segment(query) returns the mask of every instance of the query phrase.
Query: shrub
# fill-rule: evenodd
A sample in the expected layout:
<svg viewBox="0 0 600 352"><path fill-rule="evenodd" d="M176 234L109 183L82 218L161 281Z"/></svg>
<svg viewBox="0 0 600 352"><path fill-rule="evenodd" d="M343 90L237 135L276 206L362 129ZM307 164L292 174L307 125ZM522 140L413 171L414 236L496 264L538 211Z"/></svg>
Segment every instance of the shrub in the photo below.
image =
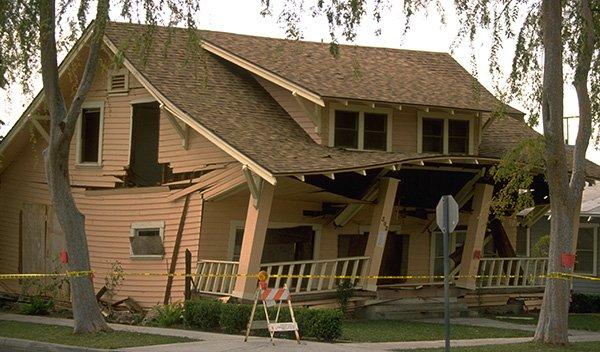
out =
<svg viewBox="0 0 600 352"><path fill-rule="evenodd" d="M47 315L54 307L54 302L52 299L39 296L32 296L29 302L21 305L19 311L21 314L30 315Z"/></svg>
<svg viewBox="0 0 600 352"><path fill-rule="evenodd" d="M202 299L187 300L184 305L184 320L186 324L205 330L210 330L208 331L216 330L219 326L220 314L223 303L214 300Z"/></svg>
<svg viewBox="0 0 600 352"><path fill-rule="evenodd" d="M572 301L570 305L570 312L575 313L600 313L600 295L596 294L573 293L572 297Z"/></svg>
<svg viewBox="0 0 600 352"><path fill-rule="evenodd" d="M344 315L347 315L348 309L347 311L349 300L354 296L355 290L354 285L351 281L346 279L340 281L337 287L337 299L340 306L340 309Z"/></svg>
<svg viewBox="0 0 600 352"><path fill-rule="evenodd" d="M156 314L155 315L151 322L154 325L165 327L169 327L178 324L182 321L183 309L182 305L179 303L172 304L168 304L161 306L156 306L154 309Z"/></svg>
<svg viewBox="0 0 600 352"><path fill-rule="evenodd" d="M252 307L250 305L232 304L225 304L221 306L221 312L219 322L221 329L226 333L233 334L237 334L243 331L247 328L247 324L250 316Z"/></svg>
<svg viewBox="0 0 600 352"><path fill-rule="evenodd" d="M305 336L315 338L319 340L331 341L339 338L342 334L342 324L343 314L340 310L334 309L321 309L317 310L313 309L298 309L294 311L299 327L301 333Z"/></svg>

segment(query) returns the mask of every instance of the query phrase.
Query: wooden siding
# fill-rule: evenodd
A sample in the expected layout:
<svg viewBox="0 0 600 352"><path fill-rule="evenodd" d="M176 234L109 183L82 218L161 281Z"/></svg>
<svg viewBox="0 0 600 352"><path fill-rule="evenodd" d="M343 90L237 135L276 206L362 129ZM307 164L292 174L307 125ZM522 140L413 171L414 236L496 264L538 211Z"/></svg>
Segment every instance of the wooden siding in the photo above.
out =
<svg viewBox="0 0 600 352"><path fill-rule="evenodd" d="M262 86L287 113L297 122L299 126L303 128L306 133L318 144L322 143L322 136L327 136L318 132L317 127L305 110L297 101L290 91L262 78L255 76L257 80ZM303 98L298 97L298 99L302 100L307 108L315 109L313 108L317 105ZM322 109L319 108L319 114Z"/></svg>

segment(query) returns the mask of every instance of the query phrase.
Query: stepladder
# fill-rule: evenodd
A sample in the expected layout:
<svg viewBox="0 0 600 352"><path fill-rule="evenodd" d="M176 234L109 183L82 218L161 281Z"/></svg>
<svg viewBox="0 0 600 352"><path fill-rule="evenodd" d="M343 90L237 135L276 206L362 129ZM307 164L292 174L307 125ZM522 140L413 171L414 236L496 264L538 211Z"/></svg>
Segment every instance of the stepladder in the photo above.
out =
<svg viewBox="0 0 600 352"><path fill-rule="evenodd" d="M260 329L267 329L269 333L272 345L275 345L275 333L293 331L295 335L297 342L300 343L300 338L298 326L295 318L291 301L291 296L286 284L283 288L275 289L270 289L261 284L257 289L255 294L255 298L248 323L244 341L247 342L251 330ZM265 321L255 321L256 311L259 300L264 310L265 317ZM290 322L279 322L284 304L286 305L289 310ZM274 318L270 317L268 307L277 306Z"/></svg>

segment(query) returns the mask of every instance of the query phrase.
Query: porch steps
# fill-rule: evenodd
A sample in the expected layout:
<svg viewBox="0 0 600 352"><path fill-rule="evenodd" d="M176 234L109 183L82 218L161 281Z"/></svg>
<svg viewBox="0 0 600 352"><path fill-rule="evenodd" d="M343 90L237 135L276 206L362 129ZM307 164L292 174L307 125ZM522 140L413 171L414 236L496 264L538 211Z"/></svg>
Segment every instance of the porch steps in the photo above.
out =
<svg viewBox="0 0 600 352"><path fill-rule="evenodd" d="M355 314L358 318L365 319L402 320L410 320L428 318L440 318L444 316L444 302L443 298L436 297L418 298L404 298L393 300L379 300L382 302L372 301L366 301L364 307L356 309ZM451 317L466 317L472 314L468 309L467 305L458 302L456 297L450 297L450 311Z"/></svg>

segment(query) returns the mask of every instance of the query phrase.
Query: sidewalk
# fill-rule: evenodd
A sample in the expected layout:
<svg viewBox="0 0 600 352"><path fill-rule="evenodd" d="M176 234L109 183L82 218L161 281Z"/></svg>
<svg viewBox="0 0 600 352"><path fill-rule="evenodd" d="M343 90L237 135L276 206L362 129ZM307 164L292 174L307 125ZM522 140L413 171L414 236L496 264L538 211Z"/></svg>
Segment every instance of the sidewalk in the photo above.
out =
<svg viewBox="0 0 600 352"><path fill-rule="evenodd" d="M252 337L246 344L241 336L196 331L162 328L109 324L115 330L154 334L161 335L186 337L201 340L195 342L150 346L146 346L122 349L120 351L175 352L192 352L203 351L208 352L259 351L315 351L319 352L362 351L379 352L397 350L406 350L424 348L439 348L444 346L444 340L432 341L392 342L376 343L327 343L304 341L299 345L294 340L277 339L274 347L268 338L258 337ZM68 319L8 314L0 313L0 320L10 320L15 321L66 326L73 326L73 321ZM493 345L521 343L531 341L531 338L497 338L458 340L452 340L452 346L470 346ZM487 319L453 319L453 323L466 325L491 326L477 324L499 324L492 327L511 328L515 324ZM571 341L575 342L594 341L600 341L600 333L580 331L573 331ZM525 327L521 326L521 331Z"/></svg>

